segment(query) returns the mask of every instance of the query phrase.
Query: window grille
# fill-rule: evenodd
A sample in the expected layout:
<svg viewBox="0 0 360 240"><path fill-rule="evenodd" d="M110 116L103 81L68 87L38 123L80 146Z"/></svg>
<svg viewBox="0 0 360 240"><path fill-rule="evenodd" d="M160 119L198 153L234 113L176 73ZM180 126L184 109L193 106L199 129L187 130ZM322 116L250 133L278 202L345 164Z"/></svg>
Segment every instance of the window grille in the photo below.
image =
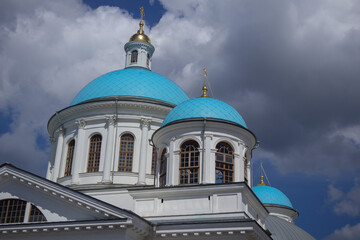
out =
<svg viewBox="0 0 360 240"><path fill-rule="evenodd" d="M157 155L156 149L154 146L152 152L152 157L151 170L151 174L155 174L156 167Z"/></svg>
<svg viewBox="0 0 360 240"><path fill-rule="evenodd" d="M27 202L23 200L17 199L5 199L0 201L0 224L19 223L23 223L25 219L25 214L27 206L31 208L29 217L28 221L31 222L40 222L47 221L45 217L37 207L32 204L27 204Z"/></svg>
<svg viewBox="0 0 360 240"><path fill-rule="evenodd" d="M228 183L233 182L233 169L234 161L233 150L230 145L224 142L220 142L216 147L217 148L216 157L216 167L215 171L216 177L216 183Z"/></svg>
<svg viewBox="0 0 360 240"><path fill-rule="evenodd" d="M125 172L131 172L132 170L133 155L134 149L134 137L130 134L125 134L121 136L120 148L119 159L118 171Z"/></svg>
<svg viewBox="0 0 360 240"><path fill-rule="evenodd" d="M160 169L159 186L162 187L166 185L166 176L167 168L167 164L166 149L164 149L161 156Z"/></svg>
<svg viewBox="0 0 360 240"><path fill-rule="evenodd" d="M88 161L87 172L98 172L99 170L100 156L101 152L102 136L99 134L98 134L91 137L90 142L89 152Z"/></svg>
<svg viewBox="0 0 360 240"><path fill-rule="evenodd" d="M137 63L138 55L138 51L134 50L136 51L132 51L131 54L131 63Z"/></svg>
<svg viewBox="0 0 360 240"><path fill-rule="evenodd" d="M180 156L179 177L179 183L182 184L191 184L198 183L199 181L199 149L198 151L199 146L197 142L191 140L186 142L182 144L180 151Z"/></svg>
<svg viewBox="0 0 360 240"><path fill-rule="evenodd" d="M68 176L72 174L71 173L73 158L74 154L75 140L72 140L68 145L68 149L67 154L65 168L64 176Z"/></svg>

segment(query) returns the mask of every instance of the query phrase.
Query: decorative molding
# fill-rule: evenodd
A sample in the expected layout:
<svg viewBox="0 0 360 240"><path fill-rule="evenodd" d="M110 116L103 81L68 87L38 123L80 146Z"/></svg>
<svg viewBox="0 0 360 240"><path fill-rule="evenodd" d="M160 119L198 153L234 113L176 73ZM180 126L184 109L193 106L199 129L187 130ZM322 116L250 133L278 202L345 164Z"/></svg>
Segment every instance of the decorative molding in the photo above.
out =
<svg viewBox="0 0 360 240"><path fill-rule="evenodd" d="M150 126L152 119L150 118L141 118L140 120L140 124L141 128L145 127L145 128Z"/></svg>
<svg viewBox="0 0 360 240"><path fill-rule="evenodd" d="M49 137L49 140L50 144L54 144L56 142L56 138L54 137Z"/></svg>
<svg viewBox="0 0 360 240"><path fill-rule="evenodd" d="M109 125L115 126L117 120L117 116L116 115L112 115L110 116L106 116L106 119Z"/></svg>
<svg viewBox="0 0 360 240"><path fill-rule="evenodd" d="M86 121L83 119L79 119L81 120L78 120L75 122L78 126L78 128L83 129L85 129L86 125Z"/></svg>
<svg viewBox="0 0 360 240"><path fill-rule="evenodd" d="M64 135L65 129L64 130L63 126L61 126L54 132L57 134L59 135L57 136Z"/></svg>

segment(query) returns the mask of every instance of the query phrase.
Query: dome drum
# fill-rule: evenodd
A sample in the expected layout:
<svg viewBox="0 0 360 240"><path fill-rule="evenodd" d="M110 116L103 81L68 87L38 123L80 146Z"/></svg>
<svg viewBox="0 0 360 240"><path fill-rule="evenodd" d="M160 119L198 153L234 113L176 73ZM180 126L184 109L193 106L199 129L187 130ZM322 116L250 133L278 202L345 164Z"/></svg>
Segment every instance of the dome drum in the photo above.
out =
<svg viewBox="0 0 360 240"><path fill-rule="evenodd" d="M56 114L49 120L48 129L53 141L51 145L51 159L48 171L48 178L61 184L78 188L95 184L99 187L106 187L106 185L97 184L102 183L124 185L135 185L140 183L146 185L151 185L155 182L152 172L152 147L148 141L153 132L160 127L163 120L171 108L156 104L140 102L118 101L106 101L104 102L94 102L72 106L61 111ZM121 137L126 134L132 135L134 144L132 156L132 166L129 172L121 172L117 170L120 165L120 154ZM97 170L93 172L89 170L89 159L91 140L94 135L101 135L101 147L98 149L99 155ZM70 167L69 174L66 174L66 167L68 163L69 153L69 144L73 139L75 142L73 152L73 159ZM146 139L145 145L141 145L142 139ZM142 171L140 166L145 166ZM141 151L145 152L141 155Z"/></svg>
<svg viewBox="0 0 360 240"><path fill-rule="evenodd" d="M232 124L218 121L208 120L200 120L182 121L167 125L157 130L153 135L152 140L157 149L157 153L158 157L157 162L158 168L157 172L156 187L161 185L159 178L161 174L160 167L161 169L162 154L165 149L166 155L166 186L182 185L180 177L182 173L181 166L182 146L187 142L194 142L197 148L198 155L196 162L198 162L199 170L197 170L199 174L192 183L204 184L217 182L216 166L216 158L219 145L223 143L232 149L233 159L231 165L233 169L231 182L242 182L248 180L248 184L251 185L250 165L251 151L256 142L255 136L246 129L239 126L236 127Z"/></svg>

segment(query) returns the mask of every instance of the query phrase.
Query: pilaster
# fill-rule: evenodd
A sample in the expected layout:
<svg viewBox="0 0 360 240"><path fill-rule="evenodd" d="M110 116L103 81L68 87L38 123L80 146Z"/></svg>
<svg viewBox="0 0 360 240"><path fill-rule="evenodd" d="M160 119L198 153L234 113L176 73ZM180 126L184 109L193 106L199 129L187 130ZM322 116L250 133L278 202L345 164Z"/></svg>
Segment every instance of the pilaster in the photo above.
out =
<svg viewBox="0 0 360 240"><path fill-rule="evenodd" d="M116 123L117 117L114 115L110 116L106 116L107 123L107 135L106 148L104 161L104 165L102 182L106 183L111 181L110 177L111 173L111 164L114 160L114 140L115 136L114 134L114 130Z"/></svg>
<svg viewBox="0 0 360 240"><path fill-rule="evenodd" d="M62 158L63 147L64 137L64 128L61 126L56 132L57 136L58 134L57 141L56 153L55 158L54 165L52 177L52 181L56 181L59 175L59 171L60 165Z"/></svg>
<svg viewBox="0 0 360 240"><path fill-rule="evenodd" d="M76 144L75 155L73 164L72 169L72 184L78 184L79 180L79 174L82 161L84 161L85 143L85 133L86 121L83 119L81 119L76 121L77 127L78 125Z"/></svg>
<svg viewBox="0 0 360 240"><path fill-rule="evenodd" d="M147 118L141 118L140 124L141 130L141 137L140 156L139 164L138 181L137 185L144 185L146 184L145 180L146 176L147 153L149 143L148 142L148 131L151 123L151 119Z"/></svg>

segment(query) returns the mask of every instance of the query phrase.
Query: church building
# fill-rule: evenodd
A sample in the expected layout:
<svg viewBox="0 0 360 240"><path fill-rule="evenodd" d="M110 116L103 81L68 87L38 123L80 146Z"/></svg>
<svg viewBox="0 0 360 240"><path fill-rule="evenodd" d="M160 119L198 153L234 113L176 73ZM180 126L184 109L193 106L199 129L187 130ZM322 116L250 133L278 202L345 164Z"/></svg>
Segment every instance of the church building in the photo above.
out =
<svg viewBox="0 0 360 240"><path fill-rule="evenodd" d="M69 106L55 113L50 119L47 126L51 144L51 150L46 179L6 163L0 165L0 239L74 239L78 240L109 239L214 239L314 240L314 238L296 225L295 221L299 214L284 193L277 189L266 185L262 178L259 184L252 182L252 153L258 141L255 135L247 126L241 115L229 104L209 96L206 84L206 68L204 85L197 98L190 99L180 87L170 80L152 71L151 62L155 49L143 28L143 10L139 29L124 46L126 59L125 68L107 73L90 82L77 94Z"/></svg>

